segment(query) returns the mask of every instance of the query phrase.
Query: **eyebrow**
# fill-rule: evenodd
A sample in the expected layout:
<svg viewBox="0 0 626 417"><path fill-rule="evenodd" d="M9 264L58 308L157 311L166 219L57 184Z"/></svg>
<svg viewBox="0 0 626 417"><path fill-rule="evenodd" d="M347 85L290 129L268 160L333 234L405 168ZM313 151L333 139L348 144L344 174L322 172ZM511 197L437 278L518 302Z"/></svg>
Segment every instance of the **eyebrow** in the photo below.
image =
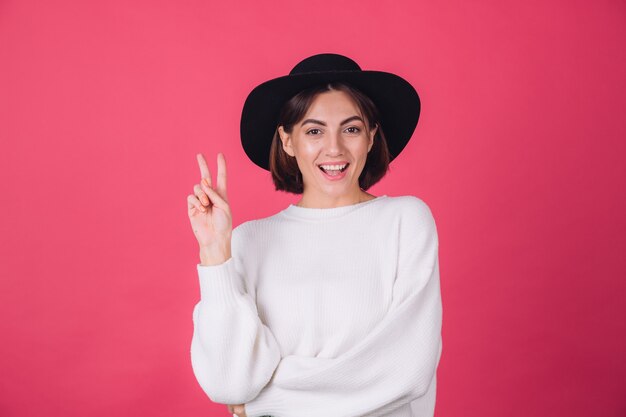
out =
<svg viewBox="0 0 626 417"><path fill-rule="evenodd" d="M303 125L309 123L320 124L318 125L326 126L325 122L314 119L306 119L300 124ZM352 116L339 123L342 125L354 120L359 120L364 123L365 123L361 117L357 116Z"/></svg>

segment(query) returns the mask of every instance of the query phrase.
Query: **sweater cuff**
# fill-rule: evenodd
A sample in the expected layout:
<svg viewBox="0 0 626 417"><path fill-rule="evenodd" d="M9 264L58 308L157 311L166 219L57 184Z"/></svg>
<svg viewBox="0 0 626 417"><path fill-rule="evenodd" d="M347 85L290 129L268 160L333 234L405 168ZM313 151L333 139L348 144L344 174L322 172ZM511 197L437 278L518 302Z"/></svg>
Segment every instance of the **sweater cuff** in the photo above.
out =
<svg viewBox="0 0 626 417"><path fill-rule="evenodd" d="M214 265L205 265L197 264L197 268L199 280L201 300L212 304L233 305L237 304L237 299L242 295L241 286L241 280L236 271L234 265L234 258L232 257L220 264Z"/></svg>
<svg viewBox="0 0 626 417"><path fill-rule="evenodd" d="M257 397L245 404L245 412L247 417L279 416L281 417L286 416L288 411L284 405L288 404L279 389L270 382L260 393Z"/></svg>

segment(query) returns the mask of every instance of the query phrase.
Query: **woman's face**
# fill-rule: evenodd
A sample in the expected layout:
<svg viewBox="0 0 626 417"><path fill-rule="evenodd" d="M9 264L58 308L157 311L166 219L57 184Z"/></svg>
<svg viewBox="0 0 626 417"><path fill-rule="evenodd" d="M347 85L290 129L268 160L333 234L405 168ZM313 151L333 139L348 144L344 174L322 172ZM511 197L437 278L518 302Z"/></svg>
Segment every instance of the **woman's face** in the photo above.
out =
<svg viewBox="0 0 626 417"><path fill-rule="evenodd" d="M362 119L358 108L349 95L341 91L330 91L318 94L302 120L294 125L292 132L288 135L280 125L279 131L285 152L295 157L303 178L304 190L307 200L328 201L335 201L339 198L358 197L361 192L358 179L364 167L368 153L372 146L376 128L372 129L369 135L365 131L366 121ZM337 164L343 166L347 164L343 172L327 169L326 173L319 167L336 168Z"/></svg>

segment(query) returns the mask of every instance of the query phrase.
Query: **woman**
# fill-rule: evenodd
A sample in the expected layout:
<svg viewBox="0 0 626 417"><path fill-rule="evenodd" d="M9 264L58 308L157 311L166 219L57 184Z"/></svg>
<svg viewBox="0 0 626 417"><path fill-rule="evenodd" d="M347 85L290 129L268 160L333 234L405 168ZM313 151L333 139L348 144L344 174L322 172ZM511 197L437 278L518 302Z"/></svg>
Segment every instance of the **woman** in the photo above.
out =
<svg viewBox="0 0 626 417"><path fill-rule="evenodd" d="M205 159L198 155L202 179L188 198L188 214L200 248L200 299L193 311L194 332L191 344L192 368L201 387L214 402L229 404L229 410L239 416L256 417L267 415L278 417L321 416L432 416L434 412L437 368L442 350L441 329L442 311L439 278L437 229L431 211L424 201L414 196L374 196L366 190L381 179L411 137L419 118L420 101L412 85L394 74L377 71L363 71L352 59L336 54L318 54L301 61L288 75L258 85L245 100L241 123L242 146L253 163L271 172L276 189L302 195L301 199L273 216L245 222L233 229L226 187L226 166L223 154L218 154L217 182L214 188Z"/></svg>

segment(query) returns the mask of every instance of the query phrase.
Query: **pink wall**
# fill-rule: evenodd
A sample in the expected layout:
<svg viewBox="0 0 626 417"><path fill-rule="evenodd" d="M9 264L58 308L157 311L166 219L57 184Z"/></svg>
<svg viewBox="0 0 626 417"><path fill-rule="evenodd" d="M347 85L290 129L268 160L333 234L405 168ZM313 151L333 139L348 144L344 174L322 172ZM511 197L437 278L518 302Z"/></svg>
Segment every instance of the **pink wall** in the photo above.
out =
<svg viewBox="0 0 626 417"><path fill-rule="evenodd" d="M376 195L416 194L429 204L438 222L444 313L444 350L438 376L437 417L623 416L626 411L625 389L626 167L626 3L622 1L398 1L248 2L168 1L4 1L0 2L0 110L2 196L0 281L0 414L4 416L228 416L226 406L209 402L194 378L189 360L193 307L199 296L196 272L197 246L187 218L186 197L200 178L194 154L203 151L214 171L217 151L225 152L229 171L229 193L235 224L277 212L297 198L274 190L269 175L249 162L239 144L239 116L246 94L260 82L286 73L302 58L320 52L338 52L354 58L363 68L396 72L414 84L422 97L423 111L415 136L384 180L369 191Z"/></svg>

